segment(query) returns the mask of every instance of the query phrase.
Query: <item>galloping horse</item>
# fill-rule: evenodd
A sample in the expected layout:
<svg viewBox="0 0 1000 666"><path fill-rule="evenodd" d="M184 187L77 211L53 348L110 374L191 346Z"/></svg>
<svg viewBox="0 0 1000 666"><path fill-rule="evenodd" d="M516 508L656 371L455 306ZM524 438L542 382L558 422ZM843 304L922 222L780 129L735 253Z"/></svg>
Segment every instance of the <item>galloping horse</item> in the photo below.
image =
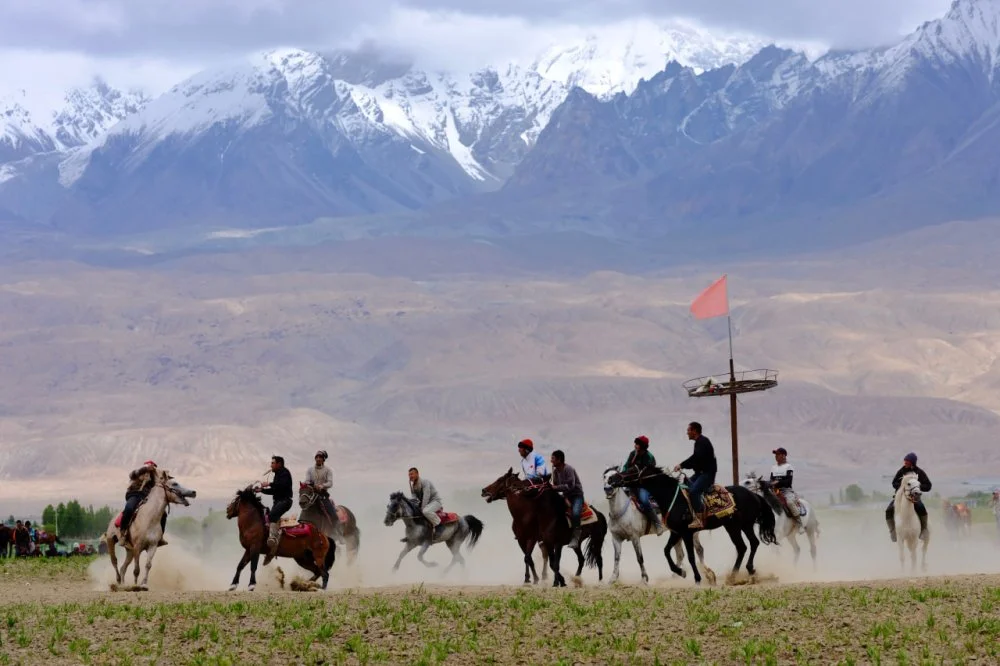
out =
<svg viewBox="0 0 1000 666"><path fill-rule="evenodd" d="M948 500L943 500L942 504L945 525L950 535L954 538L959 538L967 536L971 536L972 528L972 516L967 504L963 502L953 503Z"/></svg>
<svg viewBox="0 0 1000 666"><path fill-rule="evenodd" d="M615 557L613 573L609 580L609 584L618 581L622 541L628 541L632 544L640 568L643 581L647 583L649 579L644 564L644 560L640 540L643 536L655 534L654 526L636 505L634 500L622 489L611 486L608 482L608 478L620 469L616 466L605 469L604 476L604 490L609 503L609 531L612 537ZM697 532L694 536L695 547L699 560L710 582L714 584L715 574L704 562L704 551ZM683 563L684 553L682 544L678 541L673 547L680 567Z"/></svg>
<svg viewBox="0 0 1000 666"><path fill-rule="evenodd" d="M398 520L403 520L405 527L404 546L393 567L393 571L397 571L405 555L418 546L421 546L416 558L427 567L435 567L437 563L425 561L423 556L431 545L444 542L452 553L452 559L444 571L445 575L457 562L465 567L465 561L460 552L461 543L467 540L469 551L475 546L481 536L484 525L479 519L472 515L443 514L442 521L444 528L439 534L434 535L434 530L415 504L404 496L402 492L395 492L391 494L384 521L385 526L391 526Z"/></svg>
<svg viewBox="0 0 1000 666"><path fill-rule="evenodd" d="M911 561L911 571L916 569L916 556L920 525L919 518L916 513L915 504L920 498L921 492L918 477L915 472L907 472L901 479L899 487L894 496L894 519L895 519L900 562L901 568L905 568L905 549L909 548ZM926 570L926 554L929 541L929 529L928 538L923 541L921 563L922 570Z"/></svg>
<svg viewBox="0 0 1000 666"><path fill-rule="evenodd" d="M771 489L770 485L761 477L752 472L744 478L741 485L760 495L779 518L774 532L779 539L786 539L791 543L794 554L794 562L797 566L801 550L797 541L798 525L788 516L785 506ZM814 510L806 500L799 496L798 500L806 509L804 524L805 533L809 542L811 559L815 571L817 564L817 541L820 531L820 526Z"/></svg>
<svg viewBox="0 0 1000 666"><path fill-rule="evenodd" d="M671 476L658 467L647 467L641 471L624 474L619 471L608 476L607 483L614 487L646 488L660 507L666 506L666 525L671 532L665 551L671 571L681 576L684 572L673 561L670 551L679 540L683 540L694 575L695 583L700 584L701 576L695 563L694 531L687 527L692 517L686 501L680 501L681 481ZM704 520L704 528L709 530L724 527L738 552L733 569L733 574L739 570L747 549L741 534L745 535L750 543L750 552L746 566L748 574L755 575L753 561L760 541L766 544L776 544L774 514L761 498L749 490L740 486L726 486L735 504L734 512L724 517L708 516ZM755 535L753 529L755 524L759 525L760 540Z"/></svg>
<svg viewBox="0 0 1000 666"><path fill-rule="evenodd" d="M249 563L252 568L248 590L254 590L256 585L256 571L261 553L268 549L267 542L268 531L267 522L267 511L252 485L238 491L226 510L227 519L237 518L239 539L244 551L229 589L231 591L237 588L242 570ZM276 556L291 558L301 567L313 573L312 582L322 577L322 588L326 590L329 579L329 571L335 560L336 543L309 522L290 528L283 528Z"/></svg>
<svg viewBox="0 0 1000 666"><path fill-rule="evenodd" d="M488 503L505 498L513 520L512 530L524 554L525 568L524 584L529 584L529 572L534 575L534 583L538 582L531 553L535 545L540 544L547 556L554 575L553 586L566 586L565 580L559 571L561 548L569 542L572 537L565 500L546 483L535 485L518 478L511 467L507 472L482 490L482 495ZM594 523L581 525L581 541L588 540L585 562L590 567L598 567L600 581L603 577L603 560L601 551L607 532L607 521L603 514L591 507L596 519ZM584 559L580 546L575 549L579 560L577 576L582 572Z"/></svg>
<svg viewBox="0 0 1000 666"><path fill-rule="evenodd" d="M196 497L196 491L185 488L174 479L167 470L158 470L155 474L155 482L145 499L137 508L128 527L129 544L121 543L126 552L125 560L120 570L118 570L115 544L123 541L119 527L121 518L121 514L111 521L104 535L105 541L112 565L115 569L117 583L121 584L129 564L134 561L134 580L142 590L148 589L148 580L153 559L163 534L160 521L168 510L168 505L172 503L189 506L188 497ZM140 564L140 555L146 552L145 573L141 584L138 583Z"/></svg>
<svg viewBox="0 0 1000 666"><path fill-rule="evenodd" d="M319 528L324 534L338 543L345 545L347 549L347 563L350 567L356 563L360 544L360 532L355 515L349 508L341 504L336 505L337 516L328 516L321 503L319 493L305 484L300 484L299 497L299 503L301 511L299 517L300 522L311 523Z"/></svg>

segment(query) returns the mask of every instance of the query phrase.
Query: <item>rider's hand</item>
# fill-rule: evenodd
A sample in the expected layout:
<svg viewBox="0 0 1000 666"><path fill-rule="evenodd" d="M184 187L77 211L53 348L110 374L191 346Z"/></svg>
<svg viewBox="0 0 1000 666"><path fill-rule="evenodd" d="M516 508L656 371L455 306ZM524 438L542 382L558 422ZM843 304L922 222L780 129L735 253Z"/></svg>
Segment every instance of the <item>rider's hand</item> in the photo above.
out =
<svg viewBox="0 0 1000 666"><path fill-rule="evenodd" d="M674 472L679 472L681 469L680 465L675 465L673 469Z"/></svg>

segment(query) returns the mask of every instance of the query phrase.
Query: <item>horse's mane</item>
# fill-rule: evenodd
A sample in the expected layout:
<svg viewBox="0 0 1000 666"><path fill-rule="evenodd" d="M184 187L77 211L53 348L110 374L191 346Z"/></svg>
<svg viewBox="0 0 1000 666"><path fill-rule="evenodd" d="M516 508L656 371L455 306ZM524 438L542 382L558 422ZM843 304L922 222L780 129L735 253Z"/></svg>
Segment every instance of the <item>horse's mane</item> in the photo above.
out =
<svg viewBox="0 0 1000 666"><path fill-rule="evenodd" d="M236 498L240 500L248 503L256 509L261 515L263 518L264 514L265 508L262 502L252 487L247 487L236 492Z"/></svg>

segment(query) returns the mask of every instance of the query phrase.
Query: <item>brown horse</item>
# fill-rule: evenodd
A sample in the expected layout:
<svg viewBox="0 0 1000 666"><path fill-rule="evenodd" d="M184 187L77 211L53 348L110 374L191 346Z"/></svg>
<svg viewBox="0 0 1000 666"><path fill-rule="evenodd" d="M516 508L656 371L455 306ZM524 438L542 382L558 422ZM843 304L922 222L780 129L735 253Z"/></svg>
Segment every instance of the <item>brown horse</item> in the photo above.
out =
<svg viewBox="0 0 1000 666"><path fill-rule="evenodd" d="M267 550L267 538L268 532L266 518L267 511L251 485L238 492L226 510L227 519L238 518L239 540L245 551L240 561L229 590L236 590L242 570L249 562L251 569L248 590L254 590L256 585L256 571L261 553ZM307 528L302 536L293 536L287 528L283 528L276 556L291 558L301 567L313 573L312 582L322 577L322 588L326 590L329 579L329 571L335 560L336 544L310 523L299 523Z"/></svg>
<svg viewBox="0 0 1000 666"><path fill-rule="evenodd" d="M572 536L567 516L565 500L547 484L535 485L519 478L511 469L482 490L482 496L489 502L505 498L513 520L513 532L524 554L525 568L524 584L530 584L529 572L537 585L538 580L531 554L537 543L547 556L554 575L553 587L565 587L566 583L559 570L562 547L568 544ZM601 552L608 528L605 517L596 509L591 507L597 516L598 522L582 526L581 541L588 540L586 559L579 546L575 549L579 562L577 577L582 571L585 560L589 567L598 567L599 579L603 579L603 560Z"/></svg>

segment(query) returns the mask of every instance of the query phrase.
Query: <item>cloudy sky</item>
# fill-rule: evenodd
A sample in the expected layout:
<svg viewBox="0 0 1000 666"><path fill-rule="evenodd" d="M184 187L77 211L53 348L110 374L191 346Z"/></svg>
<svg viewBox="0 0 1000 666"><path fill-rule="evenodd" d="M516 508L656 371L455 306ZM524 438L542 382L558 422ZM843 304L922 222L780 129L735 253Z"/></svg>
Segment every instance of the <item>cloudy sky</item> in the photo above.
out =
<svg viewBox="0 0 1000 666"><path fill-rule="evenodd" d="M409 52L433 66L457 62L480 64L522 57L568 33L614 22L678 18L695 22L713 31L750 33L785 42L806 42L843 47L858 47L890 42L924 22L945 14L952 0L635 0L0 0L0 94L23 88L55 95L100 73L117 86L139 85L157 93L191 72L253 50L284 46L316 47L354 44L369 38Z"/></svg>

